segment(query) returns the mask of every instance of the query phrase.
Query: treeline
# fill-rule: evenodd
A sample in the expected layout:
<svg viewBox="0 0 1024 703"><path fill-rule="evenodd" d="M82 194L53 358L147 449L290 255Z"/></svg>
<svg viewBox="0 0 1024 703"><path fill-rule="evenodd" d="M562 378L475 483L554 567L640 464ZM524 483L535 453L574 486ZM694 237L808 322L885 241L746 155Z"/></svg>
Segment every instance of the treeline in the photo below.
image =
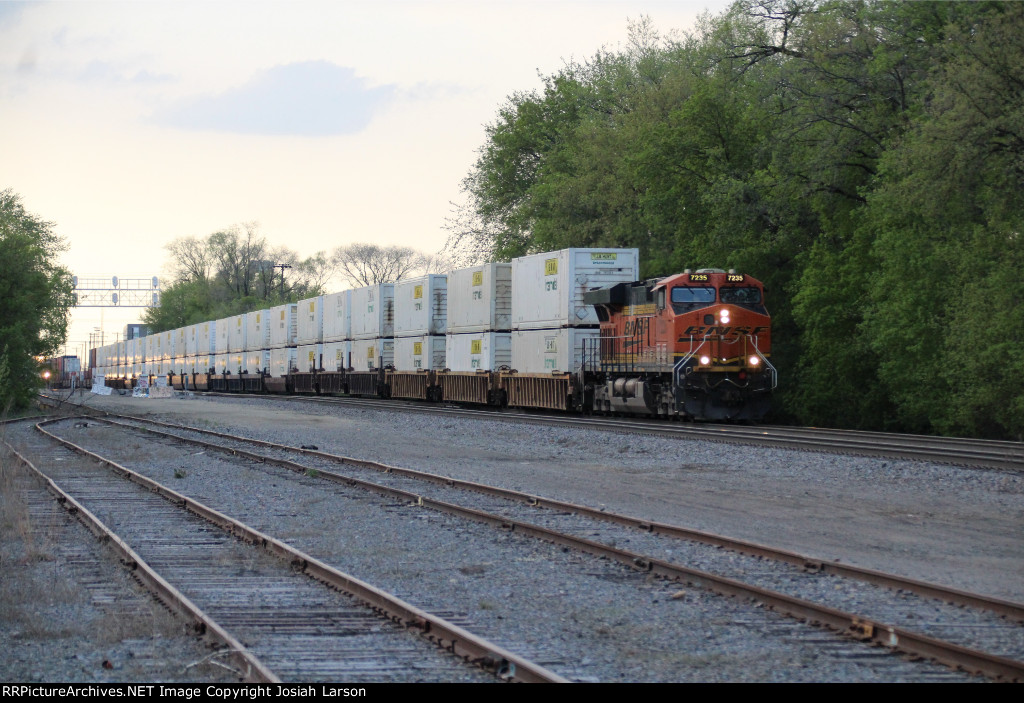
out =
<svg viewBox="0 0 1024 703"><path fill-rule="evenodd" d="M321 294L333 273L333 266L323 252L302 260L287 247L272 247L255 223L244 223L201 237L186 237L175 240L166 246L172 283L161 291L160 307L147 308L142 319L155 332L173 329L209 320L220 319Z"/></svg>
<svg viewBox="0 0 1024 703"><path fill-rule="evenodd" d="M448 271L449 261L439 256L428 256L412 248L358 243L338 247L329 253L321 251L303 260L287 247L270 245L255 223L242 223L203 237L182 237L167 245L171 283L161 293L160 306L146 309L142 319L155 332L227 317L333 292L346 285L355 287L397 281L417 273Z"/></svg>
<svg viewBox="0 0 1024 703"><path fill-rule="evenodd" d="M694 35L662 39L645 19L631 27L631 42L545 77L543 90L512 95L501 108L464 186L468 203L455 217L450 245L496 259L571 246L638 246L647 277L704 266L733 267L766 281L773 320L773 356L780 373L777 419L817 425L1019 438L1024 434L1024 243L1024 4L980 2L790 2L738 2L720 16L704 18Z"/></svg>
<svg viewBox="0 0 1024 703"><path fill-rule="evenodd" d="M56 263L57 256L68 247L65 241L55 233L55 224L26 211L19 196L10 189L0 190L0 414L26 409L43 383L40 374L42 366L39 359L56 355L66 340L70 308L74 300L72 273Z"/></svg>

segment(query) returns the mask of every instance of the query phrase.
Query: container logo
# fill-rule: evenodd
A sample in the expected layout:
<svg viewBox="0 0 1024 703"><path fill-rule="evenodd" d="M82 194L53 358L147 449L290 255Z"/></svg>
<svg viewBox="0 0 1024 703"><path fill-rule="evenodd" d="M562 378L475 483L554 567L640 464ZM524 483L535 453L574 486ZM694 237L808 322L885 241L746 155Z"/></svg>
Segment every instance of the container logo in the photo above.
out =
<svg viewBox="0 0 1024 703"><path fill-rule="evenodd" d="M545 349L545 353L557 353L557 342L555 337L551 336L551 337L544 337Z"/></svg>
<svg viewBox="0 0 1024 703"><path fill-rule="evenodd" d="M613 264L617 261L617 254L610 252L596 252L591 254L591 262L596 265Z"/></svg>
<svg viewBox="0 0 1024 703"><path fill-rule="evenodd" d="M546 276L557 275L558 271L558 262L557 258L552 258L550 259L546 259L544 263L544 275Z"/></svg>
<svg viewBox="0 0 1024 703"><path fill-rule="evenodd" d="M483 280L483 270L479 271L474 271L472 274L472 286L482 286Z"/></svg>
<svg viewBox="0 0 1024 703"><path fill-rule="evenodd" d="M413 342L413 352L414 356L418 356L422 355L422 342Z"/></svg>
<svg viewBox="0 0 1024 703"><path fill-rule="evenodd" d="M367 358L369 359L373 359L375 355L375 347L371 346L367 348Z"/></svg>
<svg viewBox="0 0 1024 703"><path fill-rule="evenodd" d="M482 354L482 340L478 339L475 339L470 341L470 354Z"/></svg>
<svg viewBox="0 0 1024 703"><path fill-rule="evenodd" d="M314 314L315 310L315 301L309 303L309 312Z"/></svg>
<svg viewBox="0 0 1024 703"><path fill-rule="evenodd" d="M421 285L414 286L413 299L422 299L423 295L423 286Z"/></svg>

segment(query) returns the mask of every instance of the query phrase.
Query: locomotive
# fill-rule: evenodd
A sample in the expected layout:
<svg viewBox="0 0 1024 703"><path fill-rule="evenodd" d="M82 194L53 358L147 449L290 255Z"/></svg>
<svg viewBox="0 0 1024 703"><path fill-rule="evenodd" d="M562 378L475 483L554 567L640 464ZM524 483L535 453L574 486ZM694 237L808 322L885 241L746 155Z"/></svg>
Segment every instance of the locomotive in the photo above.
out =
<svg viewBox="0 0 1024 703"><path fill-rule="evenodd" d="M592 343L583 372L594 411L721 420L760 421L769 408L771 392L777 385L777 372L769 361L771 341L770 317L765 306L763 284L745 274L717 269L700 269L662 278L619 284L587 293L583 300L597 308L601 333Z"/></svg>

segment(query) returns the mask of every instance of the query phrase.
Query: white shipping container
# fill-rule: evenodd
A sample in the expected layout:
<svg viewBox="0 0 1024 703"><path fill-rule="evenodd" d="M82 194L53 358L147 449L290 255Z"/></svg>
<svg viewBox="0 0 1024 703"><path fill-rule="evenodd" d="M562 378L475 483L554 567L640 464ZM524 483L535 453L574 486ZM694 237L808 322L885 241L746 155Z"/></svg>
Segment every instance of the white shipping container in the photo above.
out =
<svg viewBox="0 0 1024 703"><path fill-rule="evenodd" d="M416 336L445 334L447 325L447 276L434 274L394 283L394 336Z"/></svg>
<svg viewBox="0 0 1024 703"><path fill-rule="evenodd" d="M351 335L353 339L364 340L392 337L394 328L394 284L380 284L351 290Z"/></svg>
<svg viewBox="0 0 1024 703"><path fill-rule="evenodd" d="M355 371L363 371L374 370L394 364L394 340L390 338L376 338L372 339L352 340L351 368Z"/></svg>
<svg viewBox="0 0 1024 703"><path fill-rule="evenodd" d="M242 353L246 348L247 314L240 314L228 318L228 353Z"/></svg>
<svg viewBox="0 0 1024 703"><path fill-rule="evenodd" d="M639 274L639 249L566 249L561 251L538 254L512 260L512 280L515 293L512 304L512 330L554 328L572 326L597 326L599 322L594 307L583 303L583 294L589 290L606 287L623 281L630 282L637 281Z"/></svg>
<svg viewBox="0 0 1024 703"><path fill-rule="evenodd" d="M186 331L186 355L196 356L203 355L208 355L214 352L216 344L216 327L215 322L209 321L190 326Z"/></svg>
<svg viewBox="0 0 1024 703"><path fill-rule="evenodd" d="M476 333L450 334L446 336L446 368L454 372L465 372L481 370L491 371L498 370L501 366L511 366L511 333L478 332Z"/></svg>
<svg viewBox="0 0 1024 703"><path fill-rule="evenodd" d="M160 351L160 358L169 361L173 355L173 351L177 330L167 330L167 331L160 333L160 342L161 346Z"/></svg>
<svg viewBox="0 0 1024 703"><path fill-rule="evenodd" d="M244 368L245 358L245 353L241 351L232 351L227 354L228 361L227 366L227 370L228 374L239 375Z"/></svg>
<svg viewBox="0 0 1024 703"><path fill-rule="evenodd" d="M323 342L324 312L324 295L312 298L301 300L297 305L296 345L313 344Z"/></svg>
<svg viewBox="0 0 1024 703"><path fill-rule="evenodd" d="M323 342L334 342L348 340L351 336L351 290L346 290L341 292L325 295L323 302Z"/></svg>
<svg viewBox="0 0 1024 703"><path fill-rule="evenodd" d="M270 311L270 349L294 346L296 333L296 304L292 303L273 307Z"/></svg>
<svg viewBox="0 0 1024 703"><path fill-rule="evenodd" d="M270 353L269 349L263 349L259 350L254 350L246 351L243 356L243 370L250 374L256 374L261 371L269 369L270 363Z"/></svg>
<svg viewBox="0 0 1024 703"><path fill-rule="evenodd" d="M200 354L195 357L195 365L196 373L206 374L209 373L212 365L212 357L208 354Z"/></svg>
<svg viewBox="0 0 1024 703"><path fill-rule="evenodd" d="M213 361L214 373L220 375L227 372L229 361L229 355L225 353L223 354L216 354L212 356Z"/></svg>
<svg viewBox="0 0 1024 703"><path fill-rule="evenodd" d="M190 326L175 329L174 341L174 345L170 355L177 357L185 357L188 353L187 345L188 338L188 334Z"/></svg>
<svg viewBox="0 0 1024 703"><path fill-rule="evenodd" d="M297 345L297 370L300 372L307 372L319 369L320 365L321 356L323 352L323 344Z"/></svg>
<svg viewBox="0 0 1024 703"><path fill-rule="evenodd" d="M598 338L601 330L592 328L571 328L528 330L517 330L512 333L512 368L521 373L575 372L580 369L583 359L585 340ZM586 352L589 357L595 343L591 342L586 347Z"/></svg>
<svg viewBox="0 0 1024 703"><path fill-rule="evenodd" d="M271 348L269 356L269 372L272 377L278 378L287 376L296 363L296 347Z"/></svg>
<svg viewBox="0 0 1024 703"><path fill-rule="evenodd" d="M324 371L342 371L348 368L349 361L352 345L351 341L336 341L323 343L323 354L322 358Z"/></svg>
<svg viewBox="0 0 1024 703"><path fill-rule="evenodd" d="M219 355L226 354L229 350L229 334L231 318L217 319L213 324L215 328L215 343L214 352Z"/></svg>
<svg viewBox="0 0 1024 703"><path fill-rule="evenodd" d="M246 338L244 350L249 351L259 351L269 349L270 345L270 309L263 309L247 313L245 322Z"/></svg>
<svg viewBox="0 0 1024 703"><path fill-rule="evenodd" d="M394 342L394 365L397 371L414 371L422 369L435 370L445 370L446 337L442 335L428 335L413 337L395 337Z"/></svg>
<svg viewBox="0 0 1024 703"><path fill-rule="evenodd" d="M461 269L448 274L447 308L447 333L500 331L511 331L512 299L512 263L489 263L483 265Z"/></svg>

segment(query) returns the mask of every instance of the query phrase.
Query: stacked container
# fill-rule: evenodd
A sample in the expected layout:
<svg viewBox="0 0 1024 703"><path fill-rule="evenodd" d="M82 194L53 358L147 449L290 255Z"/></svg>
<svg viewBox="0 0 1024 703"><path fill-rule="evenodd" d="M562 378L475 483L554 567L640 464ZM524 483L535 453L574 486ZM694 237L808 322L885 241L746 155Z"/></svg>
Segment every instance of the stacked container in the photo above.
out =
<svg viewBox="0 0 1024 703"><path fill-rule="evenodd" d="M346 290L341 292L323 296L322 310L323 326L323 343L350 341L352 330L352 310L351 301L352 291Z"/></svg>
<svg viewBox="0 0 1024 703"><path fill-rule="evenodd" d="M352 341L334 341L330 342L324 341L321 359L324 371L331 372L345 371L348 367L352 345Z"/></svg>
<svg viewBox="0 0 1024 703"><path fill-rule="evenodd" d="M512 305L512 367L522 373L574 372L582 365L585 339L599 337L598 320L595 309L582 301L585 292L619 283L636 281L639 276L639 253L637 249L567 249L514 259L512 263L512 283L516 293Z"/></svg>
<svg viewBox="0 0 1024 703"><path fill-rule="evenodd" d="M269 348L274 349L290 347L294 347L297 330L296 316L297 304L291 303L270 308L269 323Z"/></svg>
<svg viewBox="0 0 1024 703"><path fill-rule="evenodd" d="M394 364L397 371L440 370L445 368L445 345L444 336L447 326L447 275L428 275L394 284Z"/></svg>
<svg viewBox="0 0 1024 703"><path fill-rule="evenodd" d="M351 369L356 372L363 371L372 371L394 365L394 338L371 338L370 339L352 340L351 345Z"/></svg>
<svg viewBox="0 0 1024 703"><path fill-rule="evenodd" d="M321 356L323 352L324 314L324 295L302 300L297 304L296 344L297 348L297 368L299 372L308 372L319 369Z"/></svg>
<svg viewBox="0 0 1024 703"><path fill-rule="evenodd" d="M245 318L245 342L242 369L251 374L256 374L269 368L270 330L271 326L270 309L262 309L246 313Z"/></svg>
<svg viewBox="0 0 1024 703"><path fill-rule="evenodd" d="M352 339L351 368L355 371L371 371L394 364L394 284L378 284L357 289L351 291L351 335Z"/></svg>
<svg viewBox="0 0 1024 703"><path fill-rule="evenodd" d="M453 372L468 372L496 370L511 363L512 264L503 263L489 263L457 270L448 275L449 287L447 305L446 367Z"/></svg>
<svg viewBox="0 0 1024 703"><path fill-rule="evenodd" d="M215 340L214 353L218 355L228 354L229 348L229 332L232 318L224 318L214 321L215 335Z"/></svg>

